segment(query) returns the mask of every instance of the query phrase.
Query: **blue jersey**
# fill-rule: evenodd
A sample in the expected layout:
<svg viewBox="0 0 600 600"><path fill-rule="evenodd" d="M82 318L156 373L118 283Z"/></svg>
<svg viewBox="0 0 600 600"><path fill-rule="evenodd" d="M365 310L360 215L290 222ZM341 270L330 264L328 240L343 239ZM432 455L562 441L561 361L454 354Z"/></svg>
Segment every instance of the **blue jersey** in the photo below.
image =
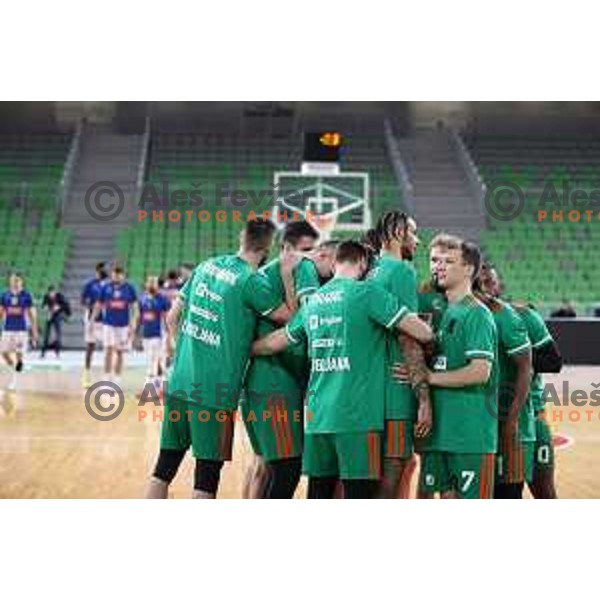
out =
<svg viewBox="0 0 600 600"><path fill-rule="evenodd" d="M104 324L115 327L125 327L129 325L130 306L137 301L137 297L136 292L132 285L125 281L121 284L110 282L102 287L100 299L103 305L104 313Z"/></svg>
<svg viewBox="0 0 600 600"><path fill-rule="evenodd" d="M26 311L33 306L33 299L29 292L23 290L17 293L7 291L2 295L0 303L4 310L4 331L27 331Z"/></svg>
<svg viewBox="0 0 600 600"><path fill-rule="evenodd" d="M81 302L88 308L88 315L91 315L93 308L97 301L101 299L102 289L108 281L96 278L91 278L84 286L81 297ZM101 322L102 320L102 312L96 317L96 321Z"/></svg>
<svg viewBox="0 0 600 600"><path fill-rule="evenodd" d="M162 333L162 321L163 315L170 309L170 304L168 300L163 294L159 293L153 296L148 293L143 293L140 298L139 302L140 308L140 315L142 327L142 335L144 339L161 337Z"/></svg>

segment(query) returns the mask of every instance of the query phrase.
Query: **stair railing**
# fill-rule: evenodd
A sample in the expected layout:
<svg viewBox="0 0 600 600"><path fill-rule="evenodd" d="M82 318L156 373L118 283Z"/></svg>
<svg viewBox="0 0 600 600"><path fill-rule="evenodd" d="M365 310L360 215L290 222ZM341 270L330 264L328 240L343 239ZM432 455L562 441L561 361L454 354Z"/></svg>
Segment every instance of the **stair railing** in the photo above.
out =
<svg viewBox="0 0 600 600"><path fill-rule="evenodd" d="M447 130L449 141L456 152L462 167L469 183L470 190L473 195L478 201L478 205L481 209L483 214L485 214L485 198L487 191L487 187L480 173L478 168L460 134L454 128L450 127Z"/></svg>
<svg viewBox="0 0 600 600"><path fill-rule="evenodd" d="M398 142L393 132L393 128L389 118L384 118L384 134L389 158L398 184L402 192L405 206L412 215L414 208L415 203L414 196L414 188L410 178L402 156Z"/></svg>
<svg viewBox="0 0 600 600"><path fill-rule="evenodd" d="M136 183L136 191L135 195L136 207L140 207L140 201L142 196L148 160L149 160L149 150L151 135L151 121L148 115L145 120L145 128L142 143L142 147L138 169Z"/></svg>
<svg viewBox="0 0 600 600"><path fill-rule="evenodd" d="M81 148L81 142L84 120L80 119L76 128L66 160L56 198L56 211L60 221L62 223L64 215L65 207L72 184L75 169L79 161Z"/></svg>

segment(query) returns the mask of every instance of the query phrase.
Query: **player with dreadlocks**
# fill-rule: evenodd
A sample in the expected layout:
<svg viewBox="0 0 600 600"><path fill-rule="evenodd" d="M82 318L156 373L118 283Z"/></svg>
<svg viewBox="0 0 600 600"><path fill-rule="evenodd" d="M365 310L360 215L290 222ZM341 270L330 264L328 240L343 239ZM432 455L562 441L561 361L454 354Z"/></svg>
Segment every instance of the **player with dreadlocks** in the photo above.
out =
<svg viewBox="0 0 600 600"><path fill-rule="evenodd" d="M383 498L398 498L399 487L405 471L409 468L414 451L414 437L423 438L430 432L432 424L431 405L428 386L424 383L426 370L423 348L419 343L405 335L391 334L387 338L386 360L389 376L386 381L385 394L385 419L383 472L380 494ZM382 215L373 232L368 232L368 241L379 254L368 277L393 295L412 312L418 312L417 280L412 261L419 242L416 221L401 211L389 211ZM400 382L391 378L392 365L405 363L409 371L409 382Z"/></svg>

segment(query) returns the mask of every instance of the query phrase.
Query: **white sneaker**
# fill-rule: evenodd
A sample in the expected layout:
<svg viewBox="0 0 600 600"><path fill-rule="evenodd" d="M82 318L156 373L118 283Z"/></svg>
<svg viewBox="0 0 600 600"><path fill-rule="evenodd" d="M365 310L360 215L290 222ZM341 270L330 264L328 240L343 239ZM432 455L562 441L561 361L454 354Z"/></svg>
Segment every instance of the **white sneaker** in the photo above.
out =
<svg viewBox="0 0 600 600"><path fill-rule="evenodd" d="M10 391L15 391L17 388L17 376L15 372L12 377L7 389Z"/></svg>
<svg viewBox="0 0 600 600"><path fill-rule="evenodd" d="M91 386L91 376L90 371L86 370L84 370L82 374L82 379L81 384L82 382L82 386L85 390Z"/></svg>

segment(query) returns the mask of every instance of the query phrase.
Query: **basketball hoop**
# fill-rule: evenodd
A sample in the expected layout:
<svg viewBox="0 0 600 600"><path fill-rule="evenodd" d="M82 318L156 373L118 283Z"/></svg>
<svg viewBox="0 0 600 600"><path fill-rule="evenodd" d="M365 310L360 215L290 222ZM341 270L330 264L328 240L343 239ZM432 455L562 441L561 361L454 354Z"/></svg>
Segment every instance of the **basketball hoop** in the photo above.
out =
<svg viewBox="0 0 600 600"><path fill-rule="evenodd" d="M332 233L337 223L337 212L331 213L313 214L311 218L312 223L319 231L324 239L326 240L330 239Z"/></svg>

